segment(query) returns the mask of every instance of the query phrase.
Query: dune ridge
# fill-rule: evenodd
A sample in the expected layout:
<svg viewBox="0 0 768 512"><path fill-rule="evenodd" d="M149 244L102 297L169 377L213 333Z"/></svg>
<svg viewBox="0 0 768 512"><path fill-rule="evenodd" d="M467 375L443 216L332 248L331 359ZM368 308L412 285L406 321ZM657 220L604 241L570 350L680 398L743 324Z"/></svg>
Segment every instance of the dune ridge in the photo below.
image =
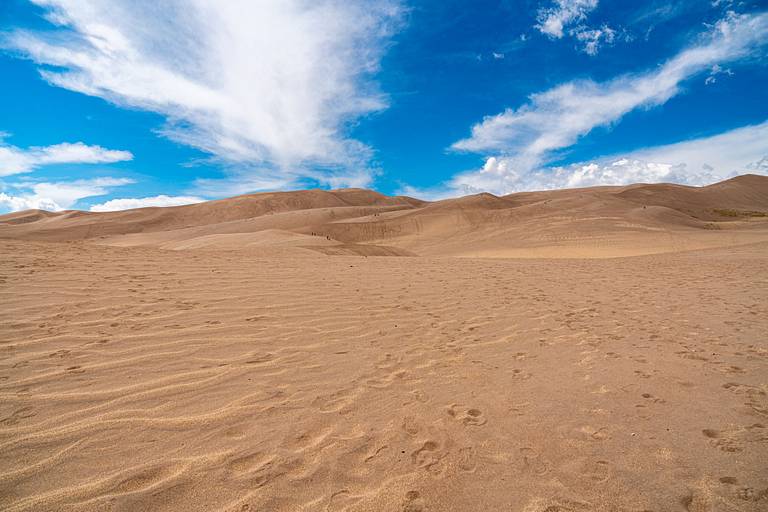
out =
<svg viewBox="0 0 768 512"><path fill-rule="evenodd" d="M176 250L247 250L270 254L333 254L495 257L612 257L671 252L754 243L768 239L766 218L755 214L768 211L768 176L745 175L704 187L658 184L517 193L499 197L487 193L433 202L402 196L391 197L363 189L317 190L253 194L191 205L99 213L75 211L56 212L29 211L0 216L0 238L40 241L84 241L117 246L147 246Z"/></svg>

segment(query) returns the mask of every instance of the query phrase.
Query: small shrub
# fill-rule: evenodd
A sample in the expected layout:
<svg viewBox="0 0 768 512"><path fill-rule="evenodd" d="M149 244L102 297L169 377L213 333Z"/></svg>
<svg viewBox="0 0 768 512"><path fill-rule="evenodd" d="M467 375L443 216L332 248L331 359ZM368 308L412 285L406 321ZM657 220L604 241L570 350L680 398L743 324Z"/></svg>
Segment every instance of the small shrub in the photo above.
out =
<svg viewBox="0 0 768 512"><path fill-rule="evenodd" d="M768 217L768 212L756 211L745 211L730 209L713 209L712 211L717 214L722 216L729 217L737 218L750 217Z"/></svg>

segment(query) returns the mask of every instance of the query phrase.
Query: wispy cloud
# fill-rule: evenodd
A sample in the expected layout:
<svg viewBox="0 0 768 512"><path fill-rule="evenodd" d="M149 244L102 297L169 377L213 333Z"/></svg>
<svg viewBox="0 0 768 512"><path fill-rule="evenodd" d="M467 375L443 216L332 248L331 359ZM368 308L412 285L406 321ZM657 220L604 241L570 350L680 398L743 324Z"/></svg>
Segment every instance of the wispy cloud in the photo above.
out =
<svg viewBox="0 0 768 512"><path fill-rule="evenodd" d="M418 197L437 199L487 191L501 195L513 192L638 183L666 182L691 185L707 185L736 175L748 173L768 175L768 121L759 124L742 127L712 136L642 149L621 154L607 155L591 161L564 166L547 166L521 170L513 159L501 157L491 157L487 159L483 169L460 174L442 186L432 189L421 190L405 186L400 192Z"/></svg>
<svg viewBox="0 0 768 512"><path fill-rule="evenodd" d="M695 45L683 51L659 67L644 73L623 76L601 83L588 80L573 81L531 96L530 102L516 109L509 109L498 115L488 117L472 127L471 136L452 145L454 150L482 153L493 158L483 171L477 172L478 180L473 182L487 189L502 190L512 182L543 167L556 156L560 150L570 147L596 127L612 125L632 110L661 105L680 92L682 82L719 64L744 58L765 46L768 39L768 14L738 15L732 13L720 21Z"/></svg>
<svg viewBox="0 0 768 512"><path fill-rule="evenodd" d="M59 26L59 30L44 32L15 31L4 43L41 65L41 75L52 84L89 95L102 97L117 104L157 112L168 119L161 132L174 140L202 150L238 171L234 179L267 177L286 185L307 178L324 182L352 180L368 167L373 149L347 135L349 126L362 116L386 108L387 101L372 79L392 31L399 23L401 10L397 0L350 2L339 0L269 0L258 2L210 2L206 0L175 0L151 3L122 0L33 0L47 10L49 20Z"/></svg>
<svg viewBox="0 0 768 512"><path fill-rule="evenodd" d="M93 164L98 163L110 163L133 160L133 154L128 151L107 149L100 146L88 145L81 142L73 143L64 143L41 147L32 147L24 149L3 143L0 137L0 176L5 176L29 172L46 165L69 163Z"/></svg>
<svg viewBox="0 0 768 512"><path fill-rule="evenodd" d="M580 27L570 33L582 44L582 50L589 55L593 56L598 54L600 48L604 45L612 45L616 39L617 31L604 24L599 28Z"/></svg>
<svg viewBox="0 0 768 512"><path fill-rule="evenodd" d="M537 19L538 23L536 27L540 32L554 38L562 38L565 34L564 30L569 25L581 22L586 19L587 15L598 6L598 0L555 0L551 7L543 8L539 10Z"/></svg>
<svg viewBox="0 0 768 512"><path fill-rule="evenodd" d="M136 198L124 198L114 199L98 204L92 205L89 211L96 212L103 212L124 210L137 208L154 207L162 207L177 206L203 202L205 199L195 196L177 196L159 195L150 197Z"/></svg>
<svg viewBox="0 0 768 512"><path fill-rule="evenodd" d="M61 182L25 182L2 184L6 191L0 194L0 208L12 211L17 211L27 209L43 209L51 211L57 211L67 209L74 205L81 199L109 194L113 188L135 183L133 179L125 178L101 177L99 178Z"/></svg>
<svg viewBox="0 0 768 512"><path fill-rule="evenodd" d="M706 77L705 82L706 85L710 85L716 83L718 75L734 76L734 72L729 68L724 69L718 63L712 66L710 71L709 76Z"/></svg>

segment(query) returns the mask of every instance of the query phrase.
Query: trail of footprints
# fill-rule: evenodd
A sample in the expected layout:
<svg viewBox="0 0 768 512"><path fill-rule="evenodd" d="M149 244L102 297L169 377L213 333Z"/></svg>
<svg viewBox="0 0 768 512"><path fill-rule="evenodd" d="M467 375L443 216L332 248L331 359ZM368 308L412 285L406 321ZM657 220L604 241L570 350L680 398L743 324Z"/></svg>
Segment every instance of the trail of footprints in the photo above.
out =
<svg viewBox="0 0 768 512"><path fill-rule="evenodd" d="M391 326L371 329L359 320L359 309L339 313L338 284L332 280L310 294L317 309L296 310L302 298L282 296L281 279L295 268L262 270L259 294L253 293L237 272L223 271L207 281L203 264L194 279L177 280L171 273L156 281L127 262L124 275L106 276L125 288L124 311L104 310L105 319L78 311L67 303L30 325L17 325L19 347L41 343L38 359L19 349L10 368L21 373L37 369L42 358L55 366L60 383L109 375L109 370L90 364L84 350L114 350L135 334L162 340L170 335L182 340L192 326L205 326L204 341L221 343L243 331L252 337L253 346L221 359L206 354L197 364L204 368L234 368L233 372L253 372L254 386L272 387L282 376L266 378L266 370L290 371L292 365L302 364L301 373L325 370L310 356L325 344L341 357L361 357L360 372L342 376L337 385L288 393L263 417L276 417L293 407L305 407L319 424L275 448L259 448L259 440L291 425L254 430L255 408L221 421L217 435L235 441L236 448L225 454L208 453L195 472L222 476L224 483L231 480L249 489L241 510L261 510L259 498L285 482L311 487L317 510L339 510L356 505L370 489L359 479L381 469L413 478L393 499L403 511L420 512L430 509L429 493L423 488L436 480L482 473L491 455L477 440L500 420L466 395L453 401L436 399L431 390L430 371L442 364L454 371L503 372L512 387L537 381L530 364L550 350L559 352L574 343L591 350L570 362L592 373L602 362L632 361L627 374L639 387L631 389L634 404L646 414L672 406L652 386L660 373L641 352L654 350L643 338L633 354L611 347L621 342L620 335L640 325L613 325L601 305L580 306L576 297L565 307L553 307L546 285L531 286L517 298L510 292L500 293L482 314L462 307L467 290L455 290L455 297L440 302L422 326L423 308L399 280L412 274L400 267L392 285L382 291L371 317L392 319ZM768 352L758 344L740 347L744 356L731 355L727 360L692 340L676 355L687 364L701 365L730 380L721 387L755 418L742 426L727 424L701 430L703 439L720 457L733 457L763 448L768 440L766 388L735 382L750 374L750 365L768 361ZM599 486L613 482L616 463L597 456L577 458L567 467L541 446L531 443L502 454L503 463L528 483L557 478L576 488L582 479ZM193 463L189 460L180 465L131 466L87 497L155 491L185 482ZM403 414L392 421L394 432L356 430L361 405L387 397ZM237 312L199 300L195 291L217 283L245 303L258 297L260 308L237 305ZM727 474L718 480L738 501L760 504L768 501L768 489L747 485ZM3 410L2 428L32 425L40 411L33 405L20 402ZM612 441L616 432L597 423L574 434L573 439L594 450ZM492 342L500 346L531 339L527 351L509 350L503 362L476 355L479 347L489 343L488 331L495 329ZM531 502L531 511L591 510L588 503L552 497ZM533 405L522 399L510 401L504 421L521 419ZM54 335L64 335L63 326L75 327L81 335L76 343L56 344ZM166 302L165 290L180 294L162 313L145 307ZM682 505L698 512L704 499L694 492ZM328 316L297 328L294 320L313 314ZM327 454L338 455L338 474L323 462ZM48 381L31 381L32 389L13 388L20 398ZM329 491L338 476L350 477L345 487ZM524 331L514 324L517 316L534 323ZM599 402L616 391L607 389L589 398ZM451 282L443 273L427 278L436 283ZM8 372L0 377L2 383L25 374ZM173 363L177 356L167 356L157 371ZM270 337L276 340L272 345L256 346ZM362 353L361 346L382 348ZM82 302L77 308L94 308L93 304ZM62 460L70 453L59 445ZM488 292L480 290L477 297L488 299ZM425 422L423 410L435 415ZM446 294L437 284L433 294ZM649 330L646 337L661 344ZM232 260L233 269L246 268ZM99 293L95 283L88 293ZM210 301L223 300L224 293Z"/></svg>
<svg viewBox="0 0 768 512"><path fill-rule="evenodd" d="M746 426L722 429L723 430L706 429L702 430L702 434L707 438L711 440L711 444L716 447L725 452L737 453L742 452L749 447L750 443L763 443L768 441L768 432L764 424L758 423Z"/></svg>

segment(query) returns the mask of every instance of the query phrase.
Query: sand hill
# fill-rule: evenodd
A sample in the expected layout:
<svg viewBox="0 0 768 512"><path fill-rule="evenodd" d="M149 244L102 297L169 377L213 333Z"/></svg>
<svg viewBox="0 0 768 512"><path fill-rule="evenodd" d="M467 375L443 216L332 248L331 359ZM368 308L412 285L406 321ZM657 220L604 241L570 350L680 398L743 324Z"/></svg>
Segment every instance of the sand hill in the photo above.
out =
<svg viewBox="0 0 768 512"><path fill-rule="evenodd" d="M702 188L665 184L590 188L513 194L499 197L487 193L435 202L428 202L403 196L391 197L367 190L347 189L330 191L314 190L254 194L185 206L165 208L147 208L107 213L26 211L0 217L0 238L46 241L87 240L98 244L121 246L148 246L170 249L248 250L268 254L338 254L503 257L610 257L658 253L744 244L767 239L768 177L745 175Z"/></svg>
<svg viewBox="0 0 768 512"><path fill-rule="evenodd" d="M256 194L187 206L106 213L26 211L0 217L0 509L5 512L260 511L430 512L435 511L602 512L636 511L763 512L768 509L768 226L768 177L745 176L710 186L642 185L514 194L503 197L484 194L432 203L357 189Z"/></svg>

